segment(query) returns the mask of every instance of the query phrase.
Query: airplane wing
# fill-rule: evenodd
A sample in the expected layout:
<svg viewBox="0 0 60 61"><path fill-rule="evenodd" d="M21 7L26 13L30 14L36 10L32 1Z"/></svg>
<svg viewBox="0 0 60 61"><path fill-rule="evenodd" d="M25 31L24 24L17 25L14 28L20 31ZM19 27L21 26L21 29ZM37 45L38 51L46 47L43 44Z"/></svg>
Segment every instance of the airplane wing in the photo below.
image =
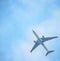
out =
<svg viewBox="0 0 60 61"><path fill-rule="evenodd" d="M34 45L30 52L31 52L36 48L39 46L38 40Z"/></svg>
<svg viewBox="0 0 60 61"><path fill-rule="evenodd" d="M52 39L57 38L57 36L53 36L55 37L45 37L42 42L44 42Z"/></svg>
<svg viewBox="0 0 60 61"><path fill-rule="evenodd" d="M35 42L35 44L31 50L30 52L31 52L40 45L40 41L41 43L41 44L48 52L48 50L43 43L44 42L48 40L50 40L56 38L57 38L57 36L53 37L44 37L44 36L40 39L39 37L33 29L34 36L35 35L37 38L37 42L33 41Z"/></svg>

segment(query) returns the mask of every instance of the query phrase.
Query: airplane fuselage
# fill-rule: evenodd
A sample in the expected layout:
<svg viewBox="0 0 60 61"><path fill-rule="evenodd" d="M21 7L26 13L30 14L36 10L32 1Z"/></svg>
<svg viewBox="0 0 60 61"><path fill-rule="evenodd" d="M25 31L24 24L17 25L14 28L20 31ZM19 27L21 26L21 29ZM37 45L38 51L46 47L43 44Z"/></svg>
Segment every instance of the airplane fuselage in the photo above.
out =
<svg viewBox="0 0 60 61"><path fill-rule="evenodd" d="M37 37L37 41L34 41L35 45L33 47L30 52L32 52L37 46L41 44L47 52L46 55L46 57L49 53L54 52L54 50L50 51L48 50L44 43L45 42L52 39L57 38L57 36L51 37L46 37L42 36L42 38L39 38L39 37L33 29L34 36L35 35Z"/></svg>

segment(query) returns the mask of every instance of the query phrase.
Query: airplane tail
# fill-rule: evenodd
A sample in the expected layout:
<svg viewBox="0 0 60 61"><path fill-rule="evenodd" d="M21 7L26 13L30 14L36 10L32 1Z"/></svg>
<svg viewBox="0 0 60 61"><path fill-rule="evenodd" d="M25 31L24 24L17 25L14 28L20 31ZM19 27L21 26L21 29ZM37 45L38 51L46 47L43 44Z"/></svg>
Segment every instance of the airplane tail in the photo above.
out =
<svg viewBox="0 0 60 61"><path fill-rule="evenodd" d="M46 56L51 53L55 51L53 49L52 51L48 51L45 56Z"/></svg>

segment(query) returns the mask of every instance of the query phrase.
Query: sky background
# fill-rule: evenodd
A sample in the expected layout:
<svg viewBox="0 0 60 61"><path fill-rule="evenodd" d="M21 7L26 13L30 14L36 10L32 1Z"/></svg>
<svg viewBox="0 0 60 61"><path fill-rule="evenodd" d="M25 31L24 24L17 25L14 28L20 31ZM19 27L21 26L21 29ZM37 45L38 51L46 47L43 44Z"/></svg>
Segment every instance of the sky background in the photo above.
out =
<svg viewBox="0 0 60 61"><path fill-rule="evenodd" d="M0 0L0 61L60 61L60 0ZM47 57L45 56L46 52L42 46L41 45L37 48L31 53L30 52L31 48L33 47L34 43L34 42L32 41L37 40L35 36L34 35L33 36L32 29L36 31L36 32L40 37L41 39L42 35L47 36L56 36L54 35L58 36L58 38L50 41L48 41L45 43L44 43L49 50L55 50L55 52L47 56Z"/></svg>

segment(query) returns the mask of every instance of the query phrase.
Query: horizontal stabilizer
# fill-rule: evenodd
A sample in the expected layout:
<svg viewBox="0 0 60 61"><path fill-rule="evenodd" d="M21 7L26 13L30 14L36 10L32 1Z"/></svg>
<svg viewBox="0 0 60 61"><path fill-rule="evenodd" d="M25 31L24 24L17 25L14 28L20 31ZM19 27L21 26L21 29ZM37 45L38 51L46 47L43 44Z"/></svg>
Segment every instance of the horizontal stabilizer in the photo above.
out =
<svg viewBox="0 0 60 61"><path fill-rule="evenodd" d="M45 56L46 56L51 53L55 51L53 49L52 51L48 51Z"/></svg>

